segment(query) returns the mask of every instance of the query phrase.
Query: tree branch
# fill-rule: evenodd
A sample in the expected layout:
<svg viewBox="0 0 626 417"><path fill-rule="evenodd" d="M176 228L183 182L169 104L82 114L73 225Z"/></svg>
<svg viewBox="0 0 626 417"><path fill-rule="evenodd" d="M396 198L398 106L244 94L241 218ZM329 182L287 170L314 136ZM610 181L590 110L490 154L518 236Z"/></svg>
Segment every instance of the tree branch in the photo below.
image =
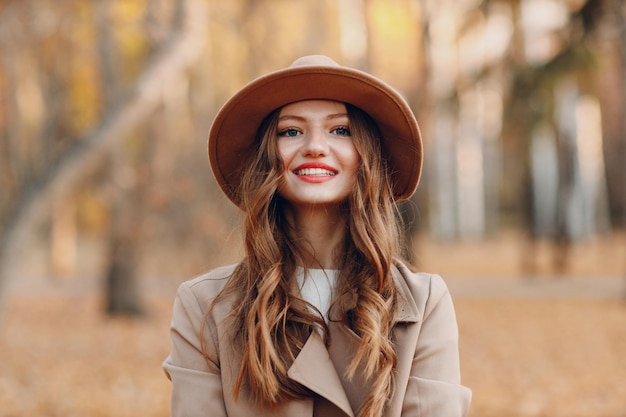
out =
<svg viewBox="0 0 626 417"><path fill-rule="evenodd" d="M137 126L143 122L161 102L168 87L176 84L176 80L186 76L186 72L201 56L205 39L207 15L201 0L182 0L181 5L182 9L181 24L139 76L133 88L107 112L99 124L86 136L81 140L76 141L72 148L53 166L41 175L38 181L30 186L15 205L2 228L3 233L0 239L0 305L6 284L11 278L12 262L24 247L28 237L47 214L51 201L65 194L83 178L81 174L89 169L92 164L117 145Z"/></svg>

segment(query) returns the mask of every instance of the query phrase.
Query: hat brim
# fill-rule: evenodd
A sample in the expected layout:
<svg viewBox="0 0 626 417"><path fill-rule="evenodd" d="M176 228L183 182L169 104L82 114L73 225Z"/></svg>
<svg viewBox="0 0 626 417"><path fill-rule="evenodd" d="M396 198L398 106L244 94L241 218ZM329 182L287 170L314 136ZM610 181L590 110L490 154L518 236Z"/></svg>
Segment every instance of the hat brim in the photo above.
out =
<svg viewBox="0 0 626 417"><path fill-rule="evenodd" d="M377 124L382 135L383 147L387 155L395 200L408 199L415 191L421 174L423 154L421 136L416 119L407 103L394 89L380 80L362 71L344 67L324 66L298 66L276 71L260 77L246 85L228 100L217 114L209 133L208 152L212 169L218 183L229 199L239 206L238 190L241 177L242 162L247 160L254 148L253 144L258 129L266 117L274 110L287 104L304 100L321 99L337 101L352 104L369 114Z"/></svg>

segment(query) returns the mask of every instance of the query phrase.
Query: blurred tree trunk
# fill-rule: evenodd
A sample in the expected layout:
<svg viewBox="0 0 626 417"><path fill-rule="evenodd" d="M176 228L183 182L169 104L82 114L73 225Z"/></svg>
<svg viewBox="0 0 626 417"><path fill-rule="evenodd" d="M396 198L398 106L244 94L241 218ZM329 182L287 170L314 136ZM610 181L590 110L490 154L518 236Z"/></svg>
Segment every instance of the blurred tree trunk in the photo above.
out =
<svg viewBox="0 0 626 417"><path fill-rule="evenodd" d="M408 101L416 116L422 134L428 132L424 122L431 117L430 97L428 91L429 68L427 55L429 39L428 34L428 18L424 2L414 1L410 3L411 19L418 28L417 32L416 47L418 51L414 87L408 96ZM428 185L425 180L423 171L418 190L410 199L399 204L400 213L403 223L404 242L406 257L409 262L417 262L416 254L418 249L416 243L416 237L420 227L420 203L429 203L423 198L429 194ZM424 149L428 146L423 144Z"/></svg>
<svg viewBox="0 0 626 417"><path fill-rule="evenodd" d="M104 274L105 286L106 313L112 315L142 315L143 311L137 280L137 271L139 259L139 241L141 234L141 202L140 195L142 190L137 181L137 165L133 162L137 159L142 159L143 155L133 155L134 146L129 146L138 139L134 133L128 136L123 146L113 151L106 168L109 175L108 194L109 228L107 236L107 254ZM99 56L100 72L104 89L103 95L106 106L112 106L120 90L124 61L118 58L119 54L113 39L113 20L111 14L112 3L108 1L94 0L94 4Z"/></svg>
<svg viewBox="0 0 626 417"><path fill-rule="evenodd" d="M445 25L446 7L437 3L429 3L424 9L428 23L427 46L425 53L429 60L430 73L428 94L431 99L434 111L430 113L428 146L425 160L431 161L428 166L429 212L429 225L434 237L441 240L450 240L457 237L458 227L458 206L459 208L457 143L458 133L458 100L456 88L458 80L458 62L456 54L437 54L440 50L454 51L458 50L456 29Z"/></svg>
<svg viewBox="0 0 626 417"><path fill-rule="evenodd" d="M574 238L572 229L573 225L582 225L584 220L581 212L580 195L580 173L576 158L578 133L576 119L576 106L578 98L578 90L576 85L566 81L555 93L557 114L558 142L557 148L559 175L557 200L558 216L556 226L556 232L552 238L555 244L553 262L555 270L561 275L565 272L568 262L571 245Z"/></svg>
<svg viewBox="0 0 626 417"><path fill-rule="evenodd" d="M139 255L139 240L141 236L140 230L141 226L138 196L134 194L138 187L135 185L117 190L118 197L111 211L112 215L108 240L108 259L105 274L106 313L113 315L141 315L144 311L142 306L137 274Z"/></svg>
<svg viewBox="0 0 626 417"><path fill-rule="evenodd" d="M108 250L105 277L106 312L111 315L140 315L144 313L138 279L139 259L140 261L143 223L143 218L146 214L144 201L149 187L149 176L145 167L150 159L152 138L144 133L132 136L128 143L133 145L121 152L116 152L109 164L110 179L108 188L110 221L107 246Z"/></svg>
<svg viewBox="0 0 626 417"><path fill-rule="evenodd" d="M619 31L620 59L621 80L622 84L620 89L621 95L621 119L622 125L620 142L622 146L621 152L622 160L626 162L626 8L623 0L619 0L618 3L621 13L617 13ZM621 175L616 175L621 178L621 202L622 200L621 213L622 229L626 231L626 167L622 161L621 167ZM626 299L626 292L624 296ZM625 274L626 276L626 267Z"/></svg>
<svg viewBox="0 0 626 417"><path fill-rule="evenodd" d="M616 168L615 182L621 186L617 186L616 197L621 202L620 219L622 223L622 229L626 232L626 164L623 162L626 161L626 7L624 0L615 0L614 3L616 7L614 13L617 23L619 44L619 69L621 85L620 92L620 115L621 127L619 140L618 142L622 147L618 146L616 154L621 155L621 163L614 165ZM625 266L625 276L626 274L626 264ZM626 297L626 292L623 296Z"/></svg>

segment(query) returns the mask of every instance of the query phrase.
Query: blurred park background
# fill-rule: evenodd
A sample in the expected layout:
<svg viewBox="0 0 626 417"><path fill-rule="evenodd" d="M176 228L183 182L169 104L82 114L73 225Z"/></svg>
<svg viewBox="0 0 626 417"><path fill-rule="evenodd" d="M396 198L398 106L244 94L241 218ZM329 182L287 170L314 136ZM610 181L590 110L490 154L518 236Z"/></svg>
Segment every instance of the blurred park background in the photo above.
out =
<svg viewBox="0 0 626 417"><path fill-rule="evenodd" d="M418 116L425 143L425 171L417 196L402 206L412 261L422 270L443 274L455 299L460 327L463 380L475 392L470 417L626 417L626 4L617 0L0 0L0 353L4 360L0 375L0 416L95 416L168 416L169 384L159 366L169 350L168 326L174 293L179 282L240 257L239 213L219 192L206 161L206 138L213 116L228 96L257 75L287 66L300 55L320 53L379 76L401 91Z"/></svg>

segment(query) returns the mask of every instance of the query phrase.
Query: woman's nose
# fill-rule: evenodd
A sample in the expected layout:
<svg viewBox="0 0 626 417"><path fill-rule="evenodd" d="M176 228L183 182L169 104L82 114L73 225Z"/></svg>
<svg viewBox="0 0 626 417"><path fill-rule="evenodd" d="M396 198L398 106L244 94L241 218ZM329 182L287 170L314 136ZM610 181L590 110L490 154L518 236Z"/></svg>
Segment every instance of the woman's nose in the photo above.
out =
<svg viewBox="0 0 626 417"><path fill-rule="evenodd" d="M303 150L306 156L326 156L329 152L329 146L328 139L325 133L322 129L312 129L309 133L304 145Z"/></svg>

